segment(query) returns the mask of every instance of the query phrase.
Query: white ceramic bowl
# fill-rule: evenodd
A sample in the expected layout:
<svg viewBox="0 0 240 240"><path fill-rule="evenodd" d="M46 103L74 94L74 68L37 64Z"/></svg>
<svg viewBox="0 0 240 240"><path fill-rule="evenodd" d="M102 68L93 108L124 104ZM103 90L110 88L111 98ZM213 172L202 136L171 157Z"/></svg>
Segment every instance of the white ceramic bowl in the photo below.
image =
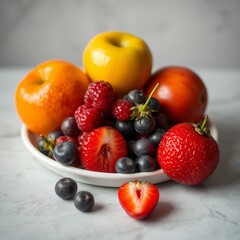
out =
<svg viewBox="0 0 240 240"><path fill-rule="evenodd" d="M111 173L107 173L91 171L69 166L65 166L46 156L39 151L36 147L40 137L36 135L27 129L24 124L21 128L21 137L24 144L30 153L46 167L52 171L62 176L66 177L70 177L80 182L99 186L112 187L117 187L121 186L125 182L137 179L141 181L146 181L155 184L163 182L169 180L168 176L160 169L152 172L146 172L127 174ZM218 132L216 126L211 122L210 130L213 137L218 141Z"/></svg>

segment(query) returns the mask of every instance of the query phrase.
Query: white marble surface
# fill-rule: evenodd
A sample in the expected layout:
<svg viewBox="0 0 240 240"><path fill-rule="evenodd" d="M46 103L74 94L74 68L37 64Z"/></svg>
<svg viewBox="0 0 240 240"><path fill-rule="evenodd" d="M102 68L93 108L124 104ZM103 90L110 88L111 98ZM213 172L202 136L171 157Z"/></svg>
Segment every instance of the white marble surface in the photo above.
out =
<svg viewBox="0 0 240 240"><path fill-rule="evenodd" d="M27 72L28 68L0 68L0 193L0 240L42 239L57 240L87 239L92 240L99 239L136 239L141 240L153 239L184 240L193 239L198 240L207 239L226 240L224 239L238 240L240 235L240 157L240 115L239 111L240 103L240 89L239 85L240 71L232 71L195 69L205 81L209 92L210 99L207 111L210 116L218 126L220 139L221 161L215 173L205 183L195 187L184 186L171 181L157 185L160 191L161 196L158 206L150 217L144 221L137 221L129 217L122 209L118 201L116 188L97 187L79 183L79 189L91 191L95 197L96 204L92 212L84 214L78 211L71 201L66 202L58 198L54 192L54 185L60 177L44 167L27 152L20 138L20 131L21 123L15 112L14 105L14 93L17 84Z"/></svg>

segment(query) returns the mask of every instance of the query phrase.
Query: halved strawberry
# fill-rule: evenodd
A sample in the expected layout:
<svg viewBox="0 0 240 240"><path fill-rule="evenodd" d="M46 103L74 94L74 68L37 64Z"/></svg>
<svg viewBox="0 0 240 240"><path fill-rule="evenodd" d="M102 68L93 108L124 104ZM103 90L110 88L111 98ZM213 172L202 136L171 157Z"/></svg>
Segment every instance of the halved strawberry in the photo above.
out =
<svg viewBox="0 0 240 240"><path fill-rule="evenodd" d="M150 183L146 182L142 182L138 180L134 180L136 181L131 181L123 184L119 189L118 192L118 196L120 203L126 212L132 217L139 220L145 218L153 211L157 204L159 199L159 192L158 188L154 185Z"/></svg>
<svg viewBox="0 0 240 240"><path fill-rule="evenodd" d="M88 170L103 172L116 172L115 167L116 162L119 158L127 156L127 145L125 140L123 136L115 129L111 127L107 126L103 126L95 129L87 135L83 139L80 151L80 160L83 167Z"/></svg>

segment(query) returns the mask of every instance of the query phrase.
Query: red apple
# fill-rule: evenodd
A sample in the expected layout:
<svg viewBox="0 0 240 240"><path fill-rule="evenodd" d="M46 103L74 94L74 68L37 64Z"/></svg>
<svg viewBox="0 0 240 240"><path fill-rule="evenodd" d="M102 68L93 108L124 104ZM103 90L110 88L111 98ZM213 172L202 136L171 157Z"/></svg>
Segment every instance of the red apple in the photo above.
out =
<svg viewBox="0 0 240 240"><path fill-rule="evenodd" d="M208 98L207 90L201 78L193 71L185 67L175 66L171 66L159 69L150 77L150 78L144 90L145 90L146 95L149 95L152 90L157 83L160 83L157 89L152 96L158 99L162 107L162 111L168 118L170 124L175 124L183 122L198 122L202 119L205 112L207 106Z"/></svg>

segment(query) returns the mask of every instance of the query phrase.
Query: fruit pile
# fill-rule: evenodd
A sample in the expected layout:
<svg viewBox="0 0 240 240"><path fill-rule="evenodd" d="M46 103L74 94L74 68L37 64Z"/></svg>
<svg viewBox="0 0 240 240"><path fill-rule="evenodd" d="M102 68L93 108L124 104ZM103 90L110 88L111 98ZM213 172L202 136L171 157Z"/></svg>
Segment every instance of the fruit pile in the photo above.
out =
<svg viewBox="0 0 240 240"><path fill-rule="evenodd" d="M190 69L178 66L170 66L158 69L152 74L152 54L146 43L140 38L124 32L105 32L97 35L89 41L83 52L83 63L84 71L71 63L60 60L51 60L38 65L20 82L16 90L15 102L17 111L22 121L31 132L41 136L37 147L45 155L66 166L72 166L92 171L121 174L126 174L142 172L150 172L160 168L173 180L180 183L190 185L198 184L207 179L214 171L218 164L220 155L218 145L211 135L207 127L208 117L204 116L208 98L206 87L200 77ZM141 182L137 179L132 182L127 182L118 189L119 202L129 215L137 219L143 219L151 213L158 202L159 196L158 188L151 183ZM86 191L77 192L77 185L74 179L64 178L57 182L55 189L56 194L63 199L74 199L75 206L81 211L90 211L94 205L94 198L92 194Z"/></svg>
<svg viewBox="0 0 240 240"><path fill-rule="evenodd" d="M110 83L103 81L98 81L90 83L84 97L84 103L75 110L74 115L65 118L61 124L61 128L49 133L45 138L42 134L38 144L38 148L42 153L64 165L74 165L88 170L101 172L122 173L149 172L159 168L157 157L157 149L162 138L169 127L166 116L161 111L161 107L157 99L152 97L152 95L159 85L154 88L148 98L141 90L132 90L122 98L114 99L114 91Z"/></svg>

